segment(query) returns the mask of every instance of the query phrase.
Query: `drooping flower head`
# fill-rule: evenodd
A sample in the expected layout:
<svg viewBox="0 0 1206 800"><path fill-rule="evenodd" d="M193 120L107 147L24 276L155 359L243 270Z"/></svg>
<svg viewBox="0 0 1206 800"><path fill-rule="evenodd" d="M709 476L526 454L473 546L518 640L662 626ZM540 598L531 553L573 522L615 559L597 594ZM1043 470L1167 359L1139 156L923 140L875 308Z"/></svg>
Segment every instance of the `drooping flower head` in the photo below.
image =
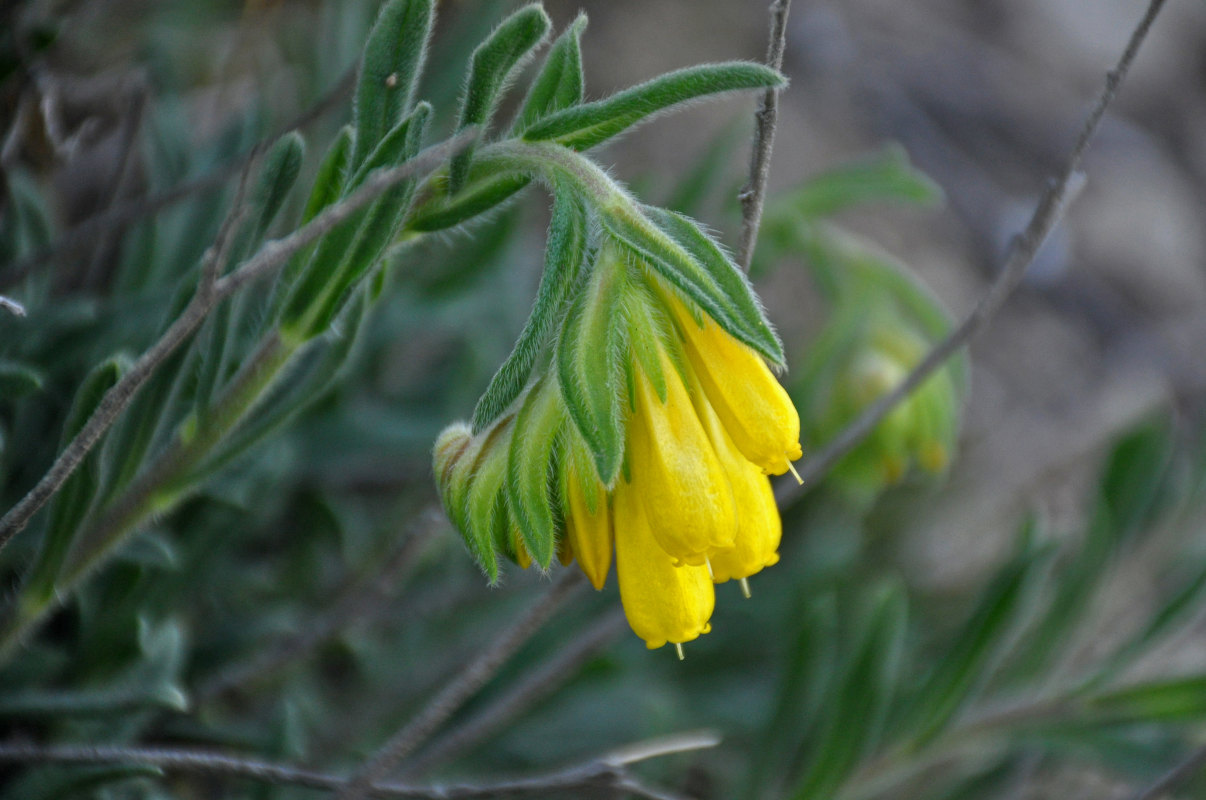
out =
<svg viewBox="0 0 1206 800"><path fill-rule="evenodd" d="M631 203L600 209L559 199L550 236L549 260L532 319L481 402L473 425L454 423L440 438L435 447L435 473L448 514L491 579L498 576L498 551L525 567L532 562L548 569L555 554L577 562L595 587L603 587L614 558L621 598L630 626L651 648L690 641L709 630L716 583L747 578L779 560L780 520L767 475L786 473L800 454L798 413L771 370L783 363L782 350L744 276L712 240L687 218Z"/></svg>

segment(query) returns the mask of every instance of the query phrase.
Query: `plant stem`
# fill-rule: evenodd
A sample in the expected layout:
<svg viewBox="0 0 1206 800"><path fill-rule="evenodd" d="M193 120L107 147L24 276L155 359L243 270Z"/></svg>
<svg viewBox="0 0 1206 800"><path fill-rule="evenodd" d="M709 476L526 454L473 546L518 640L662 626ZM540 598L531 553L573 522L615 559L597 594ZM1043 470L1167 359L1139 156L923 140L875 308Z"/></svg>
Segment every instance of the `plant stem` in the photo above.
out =
<svg viewBox="0 0 1206 800"><path fill-rule="evenodd" d="M70 558L56 582L55 591L51 597L32 597L22 589L11 613L0 622L0 664L6 663L19 645L57 604L60 598L69 596L83 580L153 514L174 506L189 490L190 473L243 418L279 376L299 347L283 343L274 331L265 336L257 350L212 408L192 425L185 424L167 449L79 535Z"/></svg>
<svg viewBox="0 0 1206 800"><path fill-rule="evenodd" d="M770 169L770 159L776 127L779 89L766 89L755 117L755 135L750 162L749 179L738 195L742 208L743 223L737 259L737 263L744 272L749 272L758 235ZM785 52L787 19L791 0L774 0L770 7L770 33L766 63L777 71L781 71Z"/></svg>

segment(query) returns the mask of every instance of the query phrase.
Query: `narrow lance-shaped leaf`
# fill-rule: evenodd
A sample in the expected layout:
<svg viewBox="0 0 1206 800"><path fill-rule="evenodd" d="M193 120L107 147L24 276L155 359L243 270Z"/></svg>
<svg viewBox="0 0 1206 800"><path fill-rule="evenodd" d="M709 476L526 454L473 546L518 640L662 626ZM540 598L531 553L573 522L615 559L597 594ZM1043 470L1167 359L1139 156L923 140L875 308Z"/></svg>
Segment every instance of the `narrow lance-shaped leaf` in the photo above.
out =
<svg viewBox="0 0 1206 800"><path fill-rule="evenodd" d="M728 331L731 335L744 341L777 366L783 366L785 362L782 347L746 277L714 240L702 231L695 222L680 214L652 206L645 206L643 210L648 218L692 256L699 263L728 297L731 315L740 320L741 328ZM756 341L747 341L747 337L754 337Z"/></svg>
<svg viewBox="0 0 1206 800"><path fill-rule="evenodd" d="M580 103L584 93L584 79L581 59L580 38L587 24L586 14L581 13L553 44L538 75L533 81L523 105L512 129L512 134L520 134L536 122L552 113Z"/></svg>
<svg viewBox="0 0 1206 800"><path fill-rule="evenodd" d="M92 503L99 484L98 451L89 454L51 500L48 525L37 560L31 572L27 589L23 596L40 605L53 597L55 583L81 522ZM77 435L100 404L106 392L115 385L130 365L130 358L119 355L104 361L92 370L77 392L63 430L62 444L66 445Z"/></svg>
<svg viewBox="0 0 1206 800"><path fill-rule="evenodd" d="M529 392L517 418L516 427L522 434L511 438L507 479L505 485L510 508L527 551L541 567L547 569L551 563L555 548L556 525L552 507L554 495L551 489L550 470L559 433L566 416L554 381L545 379Z"/></svg>
<svg viewBox="0 0 1206 800"><path fill-rule="evenodd" d="M558 343L556 355L559 383L570 417L592 452L600 481L610 488L618 475L624 452L623 399L626 395L621 364L627 341L627 326L622 303L625 286L624 266L621 255L606 249L598 258L589 284L568 310Z"/></svg>
<svg viewBox="0 0 1206 800"><path fill-rule="evenodd" d="M489 433L474 467L474 477L470 483L465 501L464 525L461 532L470 550L493 583L498 579L498 566L495 545L494 529L498 523L498 501L503 500L502 490L507 471L510 439L513 427L513 419L508 419Z"/></svg>
<svg viewBox="0 0 1206 800"><path fill-rule="evenodd" d="M599 215L603 226L641 262L649 265L654 271L689 298L734 337L750 346L774 364L782 363L783 357L779 344L759 314L754 320L729 296L728 292L706 268L685 248L636 209L614 208Z"/></svg>
<svg viewBox="0 0 1206 800"><path fill-rule="evenodd" d="M297 131L290 131L276 143L265 157L258 183L251 201L253 232L253 242L261 239L281 209L299 175L305 153L304 139Z"/></svg>
<svg viewBox="0 0 1206 800"><path fill-rule="evenodd" d="M545 345L549 333L559 319L571 287L576 284L587 250L587 223L585 210L579 198L569 190L556 191L546 250L544 271L531 315L520 334L512 352L496 373L478 403L473 416L473 430L475 435L492 422L519 396L527 382L537 357Z"/></svg>
<svg viewBox="0 0 1206 800"><path fill-rule="evenodd" d="M552 140L576 150L585 150L595 146L653 115L685 102L706 96L736 90L783 87L785 80L779 72L762 65L749 62L727 62L719 64L702 65L671 72L602 100L574 106L552 114L535 123L524 132L524 139L531 141Z"/></svg>
<svg viewBox="0 0 1206 800"><path fill-rule="evenodd" d="M485 131L494 114L502 91L517 69L546 35L551 25L549 18L540 5L534 4L525 7L506 18L473 53L458 125L459 131L475 124ZM455 194L464 184L472 158L472 144L454 156L450 164L449 192Z"/></svg>
<svg viewBox="0 0 1206 800"><path fill-rule="evenodd" d="M867 618L863 622L853 650L838 671L840 678L824 709L825 721L813 745L810 761L791 796L793 800L809 800L834 797L838 787L863 756L875 747L896 686L903 647L907 613L905 597L899 586L893 584L881 588L872 599Z"/></svg>
<svg viewBox="0 0 1206 800"><path fill-rule="evenodd" d="M531 183L531 178L522 175L506 174L485 175L479 180L471 180L454 196L449 197L446 192L447 180L435 180L430 183L431 193L426 194L407 222L406 229L418 232L430 232L447 229L480 215L506 201Z"/></svg>
<svg viewBox="0 0 1206 800"><path fill-rule="evenodd" d="M425 56L432 25L434 6L433 0L393 0L384 5L368 39L356 91L354 115L356 130L355 144L351 164L356 167L363 162L385 134L395 126L412 107Z"/></svg>
<svg viewBox="0 0 1206 800"><path fill-rule="evenodd" d="M408 179L383 193L381 197L324 236L292 291L282 310L282 328L287 334L310 338L323 330L340 307L349 286L372 265L393 238L416 183ZM376 169L396 166L416 154L431 108L423 103L388 134L357 173L366 175Z"/></svg>
<svg viewBox="0 0 1206 800"><path fill-rule="evenodd" d="M1206 676L1198 675L1160 680L1126 687L1096 696L1087 701L1091 710L1102 715L1110 722L1168 722L1200 720L1206 712Z"/></svg>
<svg viewBox="0 0 1206 800"><path fill-rule="evenodd" d="M872 202L901 201L928 206L940 204L944 196L941 188L927 176L912 166L904 149L897 145L890 145L879 152L821 173L806 181L801 187L776 201L769 215L776 216L790 209L789 216L800 215L808 219L830 216L849 207Z"/></svg>
<svg viewBox="0 0 1206 800"><path fill-rule="evenodd" d="M910 728L913 746L923 746L944 730L962 706L986 680L989 668L997 658L1016 626L1030 576L1046 550L1036 550L1030 543L1031 534L1029 524L1023 533L1022 552L1001 568L984 591L972 614L957 634L950 652L940 659L915 700Z"/></svg>

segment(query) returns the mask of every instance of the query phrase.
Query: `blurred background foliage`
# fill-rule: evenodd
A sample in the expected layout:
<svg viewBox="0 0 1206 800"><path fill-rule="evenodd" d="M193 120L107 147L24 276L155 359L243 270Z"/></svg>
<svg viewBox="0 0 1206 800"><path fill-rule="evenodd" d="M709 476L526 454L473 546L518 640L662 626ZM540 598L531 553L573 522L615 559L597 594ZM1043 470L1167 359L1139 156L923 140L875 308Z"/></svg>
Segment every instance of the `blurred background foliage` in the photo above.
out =
<svg viewBox="0 0 1206 800"><path fill-rule="evenodd" d="M783 561L757 578L752 601L725 587L709 634L679 664L615 625L616 587L574 599L450 722L449 731L499 712L474 738L438 737L402 769L414 781L531 774L650 736L708 727L724 736L719 749L645 763L641 774L688 797L1120 797L1163 772L1201 738L1206 709L1201 639L1205 577L1201 342L1206 294L1201 218L1206 158L1187 132L1206 107L1183 99L1201 75L1179 74L1177 54L1203 52L1206 11L1173 3L1088 163L1090 184L1019 296L973 352L940 372L811 492L784 491ZM467 416L525 320L539 275L548 202L531 189L469 225L391 250L380 296L361 326L350 316L266 421L281 428L221 465L194 496L153 519L0 668L0 741L197 746L339 770L360 763L547 587L547 577L513 568L491 589L439 514L429 471L431 440L450 419ZM26 319L0 313L0 507L10 508L37 480L97 398L178 312L231 201L243 158L257 142L297 123L309 145L298 182L307 186L349 111L353 70L378 7L374 2L105 2L0 4L0 291L28 307ZM793 10L773 190L753 275L784 337L792 368L784 378L803 415L806 457L906 372L971 301L1067 144L1085 99L1133 23L1136 3L922 4L798 2ZM121 457L161 449L192 398L232 368L267 313L267 290L256 287L226 303L149 385L60 496L0 554L6 603L60 532L83 524L90 504L139 465ZM658 121L597 156L643 198L693 215L733 242L751 98L742 94ZM590 98L686 64L761 55L766 30L763 3L583 3L591 21L582 42ZM159 773L141 766L0 765L0 794L14 798L307 797L311 790ZM451 131L468 55L515 2L443 2L420 96L432 100L437 137ZM297 225L306 196L290 192L263 234L277 237ZM132 203L142 213L72 236L91 216ZM557 32L575 17L577 5L548 3Z"/></svg>

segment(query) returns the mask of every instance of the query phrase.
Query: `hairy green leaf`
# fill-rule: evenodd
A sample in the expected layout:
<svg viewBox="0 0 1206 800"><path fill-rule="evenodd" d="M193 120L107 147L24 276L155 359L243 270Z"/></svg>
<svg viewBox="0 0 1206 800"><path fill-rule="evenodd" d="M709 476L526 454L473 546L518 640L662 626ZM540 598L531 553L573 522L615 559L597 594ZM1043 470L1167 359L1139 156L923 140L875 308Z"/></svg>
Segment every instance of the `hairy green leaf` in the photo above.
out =
<svg viewBox="0 0 1206 800"><path fill-rule="evenodd" d="M604 252L597 261L589 284L568 310L558 343L556 355L559 383L570 417L592 452L600 481L610 488L618 475L624 452L624 435L622 399L625 395L622 362L627 342L627 322L622 308L625 285L624 265L618 253Z"/></svg>
<svg viewBox="0 0 1206 800"><path fill-rule="evenodd" d="M432 26L434 7L434 0L392 0L384 5L369 35L356 91L354 115L356 133L351 166L359 166L377 146L383 136L397 125L411 110L426 54L426 49Z"/></svg>
<svg viewBox="0 0 1206 800"><path fill-rule="evenodd" d="M552 140L578 151L593 147L656 114L688 101L719 93L738 90L782 87L786 82L781 74L763 65L749 62L726 62L692 67L668 73L599 101L574 106L552 114L535 123L524 132L523 138L529 141Z"/></svg>
<svg viewBox="0 0 1206 800"><path fill-rule="evenodd" d="M651 206L645 206L643 210L649 219L684 249L703 268L727 296L730 316L740 321L742 327L727 331L735 337L745 341L775 365L784 367L785 359L781 345L746 277L715 241L701 230L697 223L680 214ZM723 321L717 320L723 327Z"/></svg>
<svg viewBox="0 0 1206 800"><path fill-rule="evenodd" d="M531 4L517 11L505 19L473 53L457 130L478 126L483 130L487 128L495 112L502 92L517 70L544 38L551 26L550 18L538 4ZM464 185L472 158L472 143L452 158L449 170L449 191L453 195Z"/></svg>
<svg viewBox="0 0 1206 800"><path fill-rule="evenodd" d="M556 192L545 256L545 267L531 315L520 334L511 353L496 373L478 403L473 416L473 432L478 433L497 418L519 396L527 382L537 357L545 347L549 333L560 318L571 287L576 284L587 253L587 222L585 209L573 192Z"/></svg>
<svg viewBox="0 0 1206 800"><path fill-rule="evenodd" d="M431 185L432 191L413 212L406 225L407 230L419 232L431 232L450 228L475 217L499 205L530 184L531 177L507 174L498 175L486 175L479 180L472 180L453 197L441 191L447 185L445 181L433 181Z"/></svg>
<svg viewBox="0 0 1206 800"><path fill-rule="evenodd" d="M512 129L512 134L520 134L536 122L550 114L580 103L583 97L584 81L581 58L580 37L587 24L585 13L580 14L553 44L539 73L532 83L524 103Z"/></svg>
<svg viewBox="0 0 1206 800"><path fill-rule="evenodd" d="M556 523L552 505L554 496L550 476L556 445L566 415L554 380L544 380L529 392L516 420L516 429L524 433L512 437L508 459L508 472L505 488L510 508L525 546L535 562L545 569L550 566L556 543Z"/></svg>

